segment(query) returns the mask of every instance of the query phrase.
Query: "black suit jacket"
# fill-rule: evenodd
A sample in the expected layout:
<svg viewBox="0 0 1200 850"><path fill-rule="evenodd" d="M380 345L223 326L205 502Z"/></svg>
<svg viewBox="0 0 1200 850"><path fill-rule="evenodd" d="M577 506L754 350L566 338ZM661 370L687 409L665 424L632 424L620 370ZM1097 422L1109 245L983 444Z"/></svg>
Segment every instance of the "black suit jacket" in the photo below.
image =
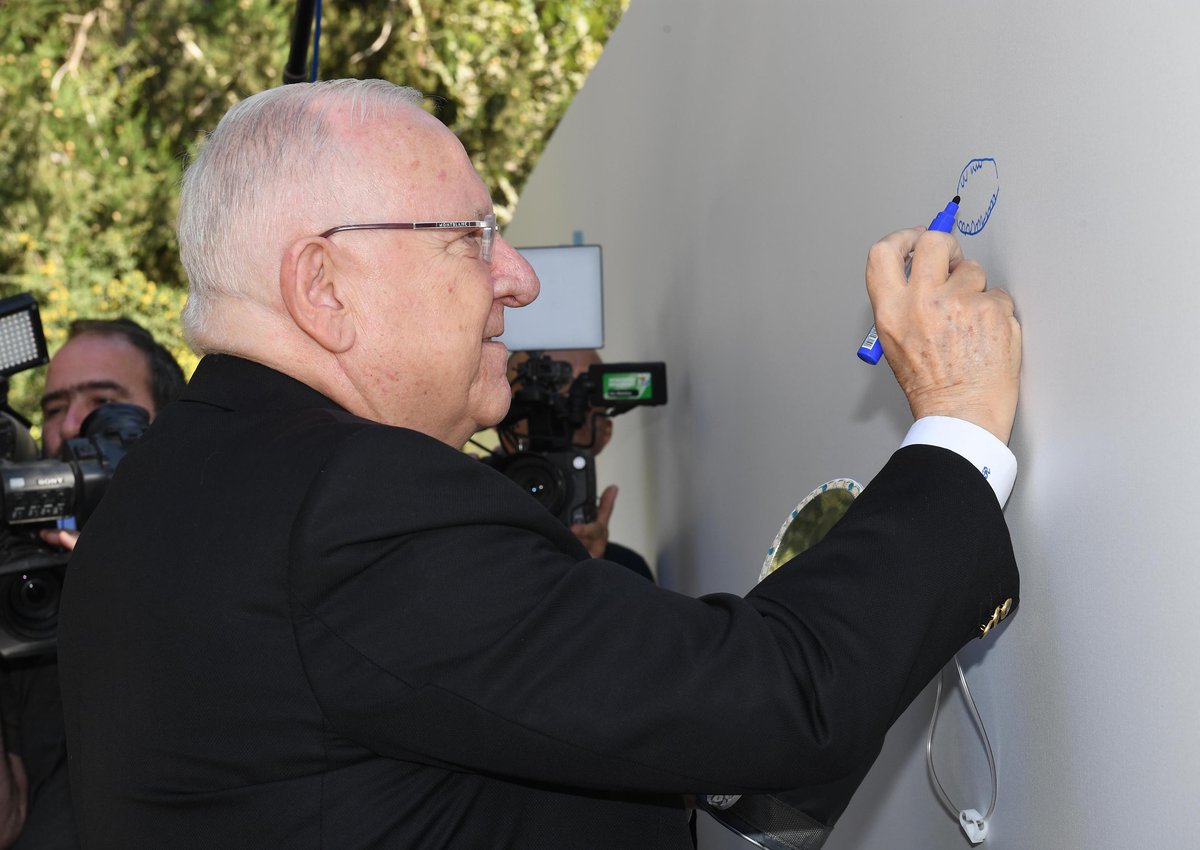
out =
<svg viewBox="0 0 1200 850"><path fill-rule="evenodd" d="M689 598L662 589L613 563L591 560L570 531L501 474L427 436L358 419L306 386L267 368L226 355L203 360L182 401L167 408L125 459L69 566L58 634L73 795L85 848L683 848L691 845L679 794L763 792L857 777L876 755L889 724L1003 599L1017 596L1017 575L1003 516L989 487L969 463L943 449L912 447L899 451L824 542L747 594ZM836 815L847 800L845 788L813 803Z"/></svg>
<svg viewBox="0 0 1200 850"><path fill-rule="evenodd" d="M603 559L623 566L641 576L651 581L655 581L654 575L645 559L635 551L619 544L609 541L603 554Z"/></svg>

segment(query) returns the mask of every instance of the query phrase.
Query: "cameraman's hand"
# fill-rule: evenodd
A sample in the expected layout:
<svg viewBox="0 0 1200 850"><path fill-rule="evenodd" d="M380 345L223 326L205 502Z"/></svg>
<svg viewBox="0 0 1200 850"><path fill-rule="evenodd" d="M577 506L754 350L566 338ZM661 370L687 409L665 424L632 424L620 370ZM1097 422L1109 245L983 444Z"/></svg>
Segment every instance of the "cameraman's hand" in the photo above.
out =
<svg viewBox="0 0 1200 850"><path fill-rule="evenodd" d="M39 535L43 541L48 544L71 552L75 547L78 537L78 532L61 529L44 529L39 532Z"/></svg>
<svg viewBox="0 0 1200 850"><path fill-rule="evenodd" d="M613 511L618 490L617 485L609 485L603 492L599 500L596 519L592 523L571 525L571 530L587 549L592 558L602 558L607 548L608 538L608 524Z"/></svg>
<svg viewBox="0 0 1200 850"><path fill-rule="evenodd" d="M870 248L867 266L867 285L886 358L908 400L914 418L935 415L955 417L983 427L1007 444L1014 420L1019 386L1022 335L1011 298L1004 290L986 289L986 275L980 264L964 259L953 235L910 228L892 233ZM912 265L907 281L904 274L905 260L912 253Z"/></svg>

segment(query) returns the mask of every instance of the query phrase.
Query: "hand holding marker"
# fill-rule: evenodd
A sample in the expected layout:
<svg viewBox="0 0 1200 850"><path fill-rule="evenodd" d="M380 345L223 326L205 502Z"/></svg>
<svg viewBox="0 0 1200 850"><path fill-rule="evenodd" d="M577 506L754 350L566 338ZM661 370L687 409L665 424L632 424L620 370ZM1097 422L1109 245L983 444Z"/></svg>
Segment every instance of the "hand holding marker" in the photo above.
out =
<svg viewBox="0 0 1200 850"><path fill-rule="evenodd" d="M960 197L956 195L947 205L944 210L938 213L929 226L929 230L949 233L953 231L957 213L959 208ZM876 365L884 353L874 324L858 350L858 357L869 364ZM911 270L911 257L905 267L906 278Z"/></svg>

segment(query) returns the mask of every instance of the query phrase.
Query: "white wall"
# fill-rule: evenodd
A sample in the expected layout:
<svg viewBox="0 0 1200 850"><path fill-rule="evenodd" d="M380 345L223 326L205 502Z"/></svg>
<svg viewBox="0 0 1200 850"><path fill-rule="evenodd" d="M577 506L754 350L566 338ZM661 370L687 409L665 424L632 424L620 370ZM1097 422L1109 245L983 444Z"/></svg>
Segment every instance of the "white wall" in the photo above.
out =
<svg viewBox="0 0 1200 850"><path fill-rule="evenodd" d="M1195 847L1189 816L1200 788L1200 689L1191 647L1200 574L1196 566L1200 456L1191 325L1198 301L1200 245L1189 210L1200 189L1200 7L1193 3L1042 0L939 0L839 2L635 0L532 176L508 237L518 245L566 243L575 229L604 246L609 360L667 360L672 394L669 407L628 414L601 462L601 479L621 483L614 535L656 560L665 583L691 594L748 589L784 513L813 486L835 475L871 479L909 424L907 408L886 367L867 368L853 354L871 319L861 276L868 244L891 229L928 222L956 190L960 171L973 157L994 157L1001 191L986 228L959 241L1016 300L1025 332L1024 384L1013 445L1022 468L1007 514L1022 570L1024 603L999 636L962 653L997 754L1001 782L990 848ZM932 794L922 762L931 688L893 729L881 758L827 848L958 848L969 846ZM956 697L939 730L938 764L953 797L981 809L988 803L986 764ZM704 848L747 847L709 822L701 828Z"/></svg>

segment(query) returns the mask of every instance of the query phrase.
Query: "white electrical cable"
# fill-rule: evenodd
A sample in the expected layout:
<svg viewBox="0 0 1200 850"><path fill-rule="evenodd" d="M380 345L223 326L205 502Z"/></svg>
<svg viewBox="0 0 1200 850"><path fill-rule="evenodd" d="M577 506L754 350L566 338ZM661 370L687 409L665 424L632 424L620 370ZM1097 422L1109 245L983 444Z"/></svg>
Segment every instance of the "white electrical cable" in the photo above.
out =
<svg viewBox="0 0 1200 850"><path fill-rule="evenodd" d="M941 802L950 814L958 819L961 826L972 844L981 843L987 836L989 820L994 812L998 789L998 779L992 747L978 709L969 689L962 666L956 654L953 661L958 673L960 683L975 722L982 738L989 767L992 788L990 804L985 815L980 816L976 809L959 809L951 800L937 776L934 766L932 747L941 703L943 676L946 668L939 672L937 688L926 751L928 769Z"/></svg>

